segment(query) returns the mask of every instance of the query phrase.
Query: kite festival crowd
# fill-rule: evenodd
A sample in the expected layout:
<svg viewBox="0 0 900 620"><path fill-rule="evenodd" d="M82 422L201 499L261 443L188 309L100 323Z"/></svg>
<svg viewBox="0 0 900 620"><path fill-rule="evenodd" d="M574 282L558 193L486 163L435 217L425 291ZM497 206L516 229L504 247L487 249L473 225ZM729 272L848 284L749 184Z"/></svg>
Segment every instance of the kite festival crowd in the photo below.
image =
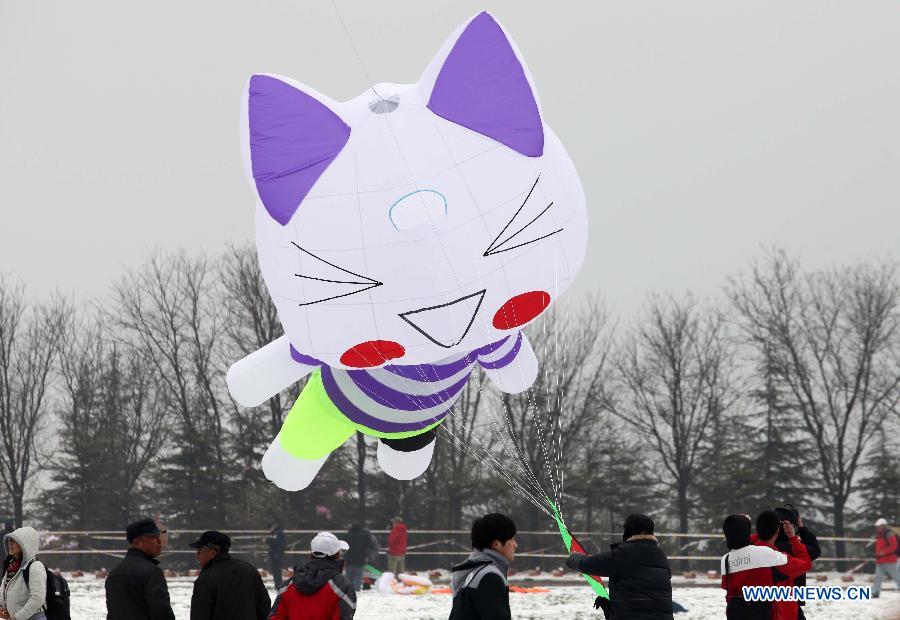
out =
<svg viewBox="0 0 900 620"><path fill-rule="evenodd" d="M192 544L199 567L191 601L190 620L301 620L351 619L356 613L358 591L363 588L363 568L383 550L372 532L357 524L351 526L343 539L330 532L318 532L309 543L309 555L295 567L288 582L281 582L286 538L277 522L268 531L269 559L277 595L272 602L261 573L254 565L230 555L231 537L220 531L205 531ZM760 601L745 595L749 587L805 586L806 575L821 552L817 539L792 504L756 515L734 514L724 519L722 529L728 550L721 560L721 587L725 590L726 616L729 620L803 620L803 602L790 596ZM666 555L655 536L653 518L634 513L625 519L621 541L611 544L609 550L592 555L573 552L565 562L568 567L602 584L594 605L608 620L669 619L685 609L672 599L671 571ZM450 620L513 618L509 601L508 572L517 552L516 525L508 515L493 513L474 519L471 530L471 555L452 569ZM174 620L166 578L158 560L168 539L156 521L148 518L131 523L125 531L128 547L124 558L108 573L105 584L108 620ZM4 539L6 554L0 598L0 620L68 620L71 616L67 582L38 559L40 536L32 526L13 529L7 524ZM875 522L875 578L871 596L878 598L884 578L891 578L900 590L898 566L898 539L882 517ZM388 570L396 574L404 572L408 530L401 517L394 517L386 546Z"/></svg>

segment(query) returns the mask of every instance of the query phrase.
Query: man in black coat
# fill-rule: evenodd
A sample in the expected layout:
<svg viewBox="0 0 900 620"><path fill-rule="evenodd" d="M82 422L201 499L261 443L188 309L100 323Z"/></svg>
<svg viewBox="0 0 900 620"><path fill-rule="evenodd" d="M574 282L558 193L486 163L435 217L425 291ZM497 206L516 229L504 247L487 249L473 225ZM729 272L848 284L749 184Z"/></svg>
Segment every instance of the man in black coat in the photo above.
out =
<svg viewBox="0 0 900 620"><path fill-rule="evenodd" d="M109 574L105 582L108 620L174 620L175 616L172 610L166 581L156 559L162 552L161 531L152 519L146 519L130 524L126 530L126 535L130 545L125 557Z"/></svg>
<svg viewBox="0 0 900 620"><path fill-rule="evenodd" d="M282 569L286 547L286 540L285 535L281 526L277 521L270 526L266 540L268 548L268 553L269 563L276 591L281 589L283 581Z"/></svg>
<svg viewBox="0 0 900 620"><path fill-rule="evenodd" d="M607 615L610 620L652 619L657 620L673 620L671 573L666 556L659 546L653 533L654 523L650 517L640 514L628 515L625 523L622 543L614 543L609 551L591 556L578 553L571 554L565 564L581 573L609 577L609 611Z"/></svg>
<svg viewBox="0 0 900 620"><path fill-rule="evenodd" d="M365 564L378 554L380 549L378 542L369 530L355 523L350 526L345 538L350 547L344 555L346 574L356 592L361 589L364 569Z"/></svg>
<svg viewBox="0 0 900 620"><path fill-rule="evenodd" d="M203 567L195 582L191 602L191 620L264 620L268 617L271 601L257 569L245 561L231 557L229 553L231 541L226 534L216 531L206 531L190 547L196 550L198 563Z"/></svg>

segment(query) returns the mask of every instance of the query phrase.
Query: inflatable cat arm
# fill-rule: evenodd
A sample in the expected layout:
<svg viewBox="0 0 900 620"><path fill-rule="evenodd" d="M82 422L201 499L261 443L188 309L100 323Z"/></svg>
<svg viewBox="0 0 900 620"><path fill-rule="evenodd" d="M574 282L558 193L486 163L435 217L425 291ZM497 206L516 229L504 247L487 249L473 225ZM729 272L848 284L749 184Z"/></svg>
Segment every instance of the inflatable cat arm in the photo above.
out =
<svg viewBox="0 0 900 620"><path fill-rule="evenodd" d="M522 330L567 289L583 262L587 240L585 199L578 176L560 141L543 122L533 82L514 43L489 13L480 13L453 34L416 84L379 84L349 102L336 102L286 77L252 75L245 94L242 127L245 166L259 197L256 210L257 248L262 273L286 334L231 366L226 378L232 397L243 406L256 406L309 374L308 381L262 461L265 476L286 491L308 487L331 452L358 431L380 439L377 456L381 469L397 479L413 479L425 471L431 459L438 425L451 411L477 364L500 390L510 393L525 391L537 377L538 362Z"/></svg>

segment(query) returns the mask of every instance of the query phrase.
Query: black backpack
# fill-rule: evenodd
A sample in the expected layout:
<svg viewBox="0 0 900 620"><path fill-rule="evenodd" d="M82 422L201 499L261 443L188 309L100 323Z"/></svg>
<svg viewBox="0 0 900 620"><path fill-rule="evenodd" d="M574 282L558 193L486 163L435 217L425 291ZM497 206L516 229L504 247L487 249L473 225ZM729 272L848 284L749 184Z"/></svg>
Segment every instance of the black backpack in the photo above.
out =
<svg viewBox="0 0 900 620"><path fill-rule="evenodd" d="M46 584L45 613L47 620L71 620L70 609L70 590L67 582L62 576L58 575L45 566L46 576ZM31 560L25 568L23 574L24 580L27 586L29 583L29 572L31 565L37 558Z"/></svg>

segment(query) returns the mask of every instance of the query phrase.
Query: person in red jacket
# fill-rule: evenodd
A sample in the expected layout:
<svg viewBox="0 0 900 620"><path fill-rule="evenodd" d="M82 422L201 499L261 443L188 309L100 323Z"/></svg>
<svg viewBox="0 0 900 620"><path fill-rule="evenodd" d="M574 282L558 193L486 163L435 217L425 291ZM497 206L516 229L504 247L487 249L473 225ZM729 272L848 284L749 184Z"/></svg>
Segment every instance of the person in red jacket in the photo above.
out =
<svg viewBox="0 0 900 620"><path fill-rule="evenodd" d="M777 566L772 569L774 585L779 586L793 586L795 578L808 572L811 567L811 560L807 549L801 538L796 534L793 525L790 521L779 521L778 517L774 511L765 511L757 517L756 527L758 539L755 544L777 550L775 546L779 533L783 530L790 545L790 552L788 562L782 566ZM799 603L795 600L773 601L773 620L797 620L799 611Z"/></svg>
<svg viewBox="0 0 900 620"><path fill-rule="evenodd" d="M400 516L397 516L392 519L392 527L388 537L388 571L398 574L405 570L405 555L407 551L408 535L407 527Z"/></svg>
<svg viewBox="0 0 900 620"><path fill-rule="evenodd" d="M730 515L722 525L729 551L721 560L722 588L726 590L726 617L730 620L769 620L774 617L776 603L764 601L746 601L743 595L743 586L771 586L776 584L776 570L781 574L799 575L808 570L810 563L804 545L802 554L806 554L806 558L789 556L775 549L774 542L780 530L777 518L773 512L762 513L757 521L757 530L767 536L774 527L774 533L766 540L771 544L753 544L759 536L751 536L751 521L749 515ZM792 554L795 547L794 540L799 540L789 523L784 529L792 543Z"/></svg>
<svg viewBox="0 0 900 620"><path fill-rule="evenodd" d="M883 518L879 518L876 522L875 559L876 565L875 578L872 589L872 597L879 597L882 583L885 575L890 576L900 590L900 570L898 570L898 536L889 529L887 521Z"/></svg>
<svg viewBox="0 0 900 620"><path fill-rule="evenodd" d="M313 538L311 545L312 558L304 565L295 569L290 583L279 591L269 617L270 620L351 620L355 614L356 604L356 594L350 582L343 574L343 565L342 552L349 550L349 545L329 532L321 532Z"/></svg>

